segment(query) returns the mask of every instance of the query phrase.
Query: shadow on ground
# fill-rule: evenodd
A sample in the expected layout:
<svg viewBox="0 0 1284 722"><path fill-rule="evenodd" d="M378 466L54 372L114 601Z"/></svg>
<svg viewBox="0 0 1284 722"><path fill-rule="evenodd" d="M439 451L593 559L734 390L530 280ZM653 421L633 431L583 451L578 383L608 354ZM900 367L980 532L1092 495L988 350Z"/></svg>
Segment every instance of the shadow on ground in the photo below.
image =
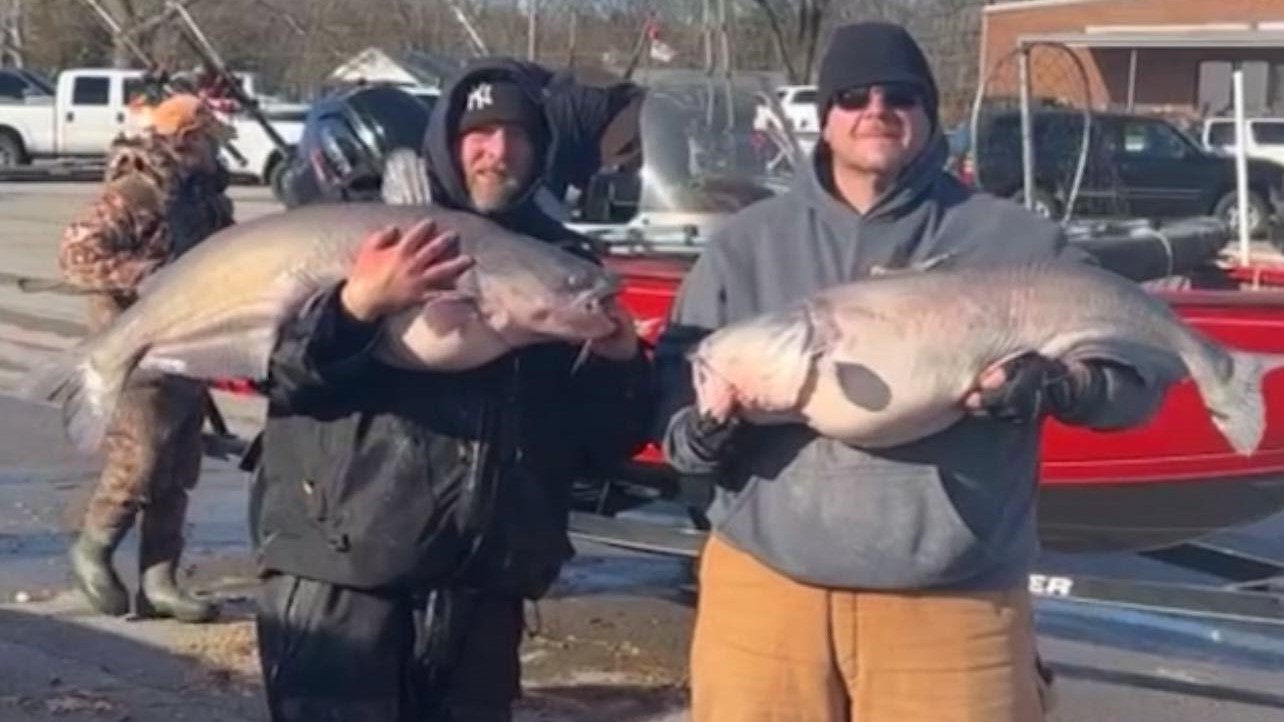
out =
<svg viewBox="0 0 1284 722"><path fill-rule="evenodd" d="M128 722L265 722L267 718L258 673L251 604L245 600L230 601L220 622L207 625L180 625L169 621L108 619L89 613L73 596L63 595L28 612L11 607L0 609L0 718L6 722L42 722L86 720ZM562 668L563 674L532 680L517 708L516 722L675 722L683 718L687 698L682 685L646 676L643 680L623 669L608 672Z"/></svg>
<svg viewBox="0 0 1284 722"><path fill-rule="evenodd" d="M51 616L8 609L0 609L0 719L15 722L88 719L139 722L186 720L190 722L238 722L266 720L257 690L210 669L192 657L130 635L104 630L101 625L138 626L133 632L159 631L164 622L131 622L65 615ZM240 623L235 615L227 621L206 627L210 632Z"/></svg>

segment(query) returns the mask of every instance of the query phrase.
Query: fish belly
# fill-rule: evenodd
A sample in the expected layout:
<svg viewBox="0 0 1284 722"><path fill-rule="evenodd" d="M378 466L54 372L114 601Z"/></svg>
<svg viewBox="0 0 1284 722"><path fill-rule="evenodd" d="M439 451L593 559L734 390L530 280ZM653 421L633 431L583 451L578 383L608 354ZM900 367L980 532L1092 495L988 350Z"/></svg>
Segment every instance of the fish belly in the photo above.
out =
<svg viewBox="0 0 1284 722"><path fill-rule="evenodd" d="M824 356L816 361L815 375L802 401L801 414L806 423L822 435L856 446L878 448L900 445L944 430L962 417L961 401L966 382L955 369L926 370L911 361L900 364L887 360L875 360L862 364Z"/></svg>
<svg viewBox="0 0 1284 722"><path fill-rule="evenodd" d="M461 371L479 367L500 357L511 349L510 345L487 324L475 304L465 300L434 303L396 315L386 322L385 334L376 352L380 359L392 365L411 370Z"/></svg>

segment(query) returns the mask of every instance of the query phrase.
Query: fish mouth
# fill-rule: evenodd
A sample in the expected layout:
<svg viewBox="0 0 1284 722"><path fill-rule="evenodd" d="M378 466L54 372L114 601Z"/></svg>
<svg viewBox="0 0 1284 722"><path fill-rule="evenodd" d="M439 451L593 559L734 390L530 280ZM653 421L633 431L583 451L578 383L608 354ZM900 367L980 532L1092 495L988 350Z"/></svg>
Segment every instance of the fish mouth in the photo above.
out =
<svg viewBox="0 0 1284 722"><path fill-rule="evenodd" d="M582 319L589 340L600 340L608 337L616 332L618 324L610 312L619 304L618 290L603 288L590 290L580 294L573 303L574 314Z"/></svg>
<svg viewBox="0 0 1284 722"><path fill-rule="evenodd" d="M602 296L592 290L576 295L569 300L546 309L531 320L530 327L545 338L574 342L596 342L607 338L615 333L619 324L610 312L617 299L614 295Z"/></svg>
<svg viewBox="0 0 1284 722"><path fill-rule="evenodd" d="M569 325L584 338L571 369L572 374L578 372L588 358L597 342L610 338L619 331L620 323L610 312L618 302L617 293L602 295L595 291L589 291L578 296L574 304Z"/></svg>

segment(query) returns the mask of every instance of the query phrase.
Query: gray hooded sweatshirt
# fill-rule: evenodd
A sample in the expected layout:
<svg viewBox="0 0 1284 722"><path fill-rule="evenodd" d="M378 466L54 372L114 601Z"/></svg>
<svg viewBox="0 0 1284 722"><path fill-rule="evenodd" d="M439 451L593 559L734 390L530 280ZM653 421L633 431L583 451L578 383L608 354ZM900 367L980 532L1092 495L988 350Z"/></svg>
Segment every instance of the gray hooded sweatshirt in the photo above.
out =
<svg viewBox="0 0 1284 722"><path fill-rule="evenodd" d="M899 589L977 589L1006 587L1020 582L1039 552L1035 521L1039 426L969 418L936 435L898 448L868 451L820 437L801 425L741 426L730 458L708 459L700 444L685 353L702 335L730 323L783 308L819 290L868 275L872 266L902 267L951 252L951 267L1016 263L1059 257L1088 258L1066 244L1058 225L1038 218L1015 203L972 191L941 170L947 149L939 132L896 184L863 216L829 193L816 173L825 151L822 143L789 192L748 207L726 222L712 237L683 284L657 351L664 452L680 474L715 474L716 492L709 514L718 535L775 570L801 582L832 588ZM1102 366L1104 383L1064 420L1096 428L1122 427L1142 422L1156 412L1167 387L1118 366Z"/></svg>

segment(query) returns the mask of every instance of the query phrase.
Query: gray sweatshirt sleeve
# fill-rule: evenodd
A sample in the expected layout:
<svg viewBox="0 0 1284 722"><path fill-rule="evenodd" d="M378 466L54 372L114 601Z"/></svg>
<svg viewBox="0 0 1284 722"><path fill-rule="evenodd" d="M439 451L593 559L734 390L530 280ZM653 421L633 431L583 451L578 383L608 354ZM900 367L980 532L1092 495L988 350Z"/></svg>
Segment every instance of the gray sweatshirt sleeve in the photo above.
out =
<svg viewBox="0 0 1284 722"><path fill-rule="evenodd" d="M686 275L675 299L666 328L657 342L654 359L659 389L657 431L666 459L678 472L686 474L708 474L717 471L721 451L734 428L702 423L695 411L690 365L686 359L686 353L704 337L727 322L725 277L716 247L712 242Z"/></svg>
<svg viewBox="0 0 1284 722"><path fill-rule="evenodd" d="M1141 373L1126 365L1103 359L1086 358L1079 361L1089 367L1092 377L1084 384L1073 408L1057 417L1063 423L1100 430L1114 430L1139 426L1148 422L1158 411L1173 381ZM1083 249L1068 243L1063 236L1058 240L1060 258L1072 261L1099 265L1094 257Z"/></svg>

